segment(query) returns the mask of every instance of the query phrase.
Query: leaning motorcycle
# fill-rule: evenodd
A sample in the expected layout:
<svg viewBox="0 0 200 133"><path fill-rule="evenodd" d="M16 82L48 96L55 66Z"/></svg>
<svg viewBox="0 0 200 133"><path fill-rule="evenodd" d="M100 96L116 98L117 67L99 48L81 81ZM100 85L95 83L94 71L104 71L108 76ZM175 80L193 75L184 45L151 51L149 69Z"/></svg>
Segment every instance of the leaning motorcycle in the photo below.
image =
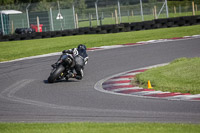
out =
<svg viewBox="0 0 200 133"><path fill-rule="evenodd" d="M51 72L49 77L48 78L48 82L50 83L54 83L54 82L65 78L67 80L71 77L72 71L75 65L75 61L74 57L70 54L64 53L66 54L62 54L60 58L56 64L55 68L54 66Z"/></svg>

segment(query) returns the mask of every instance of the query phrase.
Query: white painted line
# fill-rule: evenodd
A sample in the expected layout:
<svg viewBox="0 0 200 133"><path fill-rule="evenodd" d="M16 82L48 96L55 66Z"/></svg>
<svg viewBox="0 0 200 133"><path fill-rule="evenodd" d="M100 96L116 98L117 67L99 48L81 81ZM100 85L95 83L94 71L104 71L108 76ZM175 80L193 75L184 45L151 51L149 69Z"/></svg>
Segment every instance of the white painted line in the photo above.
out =
<svg viewBox="0 0 200 133"><path fill-rule="evenodd" d="M119 81L130 80L130 78L117 78L115 79L110 79L105 82Z"/></svg>
<svg viewBox="0 0 200 133"><path fill-rule="evenodd" d="M140 73L141 72L130 72L132 73L127 73L121 76L133 76Z"/></svg>
<svg viewBox="0 0 200 133"><path fill-rule="evenodd" d="M198 95L180 95L171 97L171 99L176 100L174 99L181 100L189 100L195 98L200 98L200 94L196 94Z"/></svg>
<svg viewBox="0 0 200 133"><path fill-rule="evenodd" d="M103 85L103 88L113 87L118 86L126 85L130 85L130 83L117 83L115 84L109 84Z"/></svg>
<svg viewBox="0 0 200 133"><path fill-rule="evenodd" d="M140 89L144 89L140 87L132 87L130 88L124 88L114 89L113 92L121 91L130 90L137 89L135 90Z"/></svg>
<svg viewBox="0 0 200 133"><path fill-rule="evenodd" d="M191 37L195 37L199 38L200 36L200 35L194 35Z"/></svg>
<svg viewBox="0 0 200 133"><path fill-rule="evenodd" d="M122 45L114 45L110 46L102 46L98 48L109 49L116 48L125 47Z"/></svg>
<svg viewBox="0 0 200 133"><path fill-rule="evenodd" d="M130 94L133 95L139 95L137 96L149 95L153 94L164 93L161 91L143 91L139 92L135 92Z"/></svg>
<svg viewBox="0 0 200 133"><path fill-rule="evenodd" d="M61 52L57 52L55 53L46 54L42 55L34 56L26 57L22 58L9 61L1 62L0 63L4 63L13 62L19 61L32 59L45 57L59 55L61 55Z"/></svg>

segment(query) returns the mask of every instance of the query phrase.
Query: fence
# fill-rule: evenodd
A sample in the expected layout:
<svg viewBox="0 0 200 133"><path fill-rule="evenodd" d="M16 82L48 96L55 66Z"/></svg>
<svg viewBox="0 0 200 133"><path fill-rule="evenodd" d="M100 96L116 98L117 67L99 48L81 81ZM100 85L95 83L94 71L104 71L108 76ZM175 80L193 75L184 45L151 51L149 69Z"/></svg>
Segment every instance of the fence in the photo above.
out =
<svg viewBox="0 0 200 133"><path fill-rule="evenodd" d="M200 14L198 10L200 3L186 2L185 1L179 2L172 2L165 0L159 0L159 2L156 0L109 0L81 0L74 2L73 1L67 2L64 1L48 3L43 1L39 3L26 3L18 5L13 5L1 6L0 10L18 10L24 12L21 14L7 15L1 13L0 20L1 20L0 29L4 35L14 33L16 28L28 28L32 26L38 26L41 24L42 31L55 31L69 29L73 29L83 27L95 27L101 25L128 23L144 21L152 20L154 19L171 17L186 16L196 15Z"/></svg>

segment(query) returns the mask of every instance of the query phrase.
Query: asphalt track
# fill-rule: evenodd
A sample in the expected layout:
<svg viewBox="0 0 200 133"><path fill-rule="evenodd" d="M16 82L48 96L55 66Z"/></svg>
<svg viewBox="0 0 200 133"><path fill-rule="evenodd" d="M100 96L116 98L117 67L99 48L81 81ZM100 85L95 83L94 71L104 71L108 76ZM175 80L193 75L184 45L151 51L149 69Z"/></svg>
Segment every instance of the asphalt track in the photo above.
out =
<svg viewBox="0 0 200 133"><path fill-rule="evenodd" d="M131 96L133 97L104 93L94 89L95 84L99 81L110 76L123 72L148 66L165 63L169 62L177 58L184 57L200 57L200 38L195 39L192 39L166 42L149 44L102 50L92 51L88 52L90 58L86 68L85 69L85 77L80 81L73 79L67 82L65 81L52 84L48 84L46 79L49 75L51 69L50 65L57 60L58 56L53 56L19 61L4 63L0 63L0 122L72 122L76 121L105 122L170 122L193 123L200 123L200 103L191 101L177 101L154 99L149 99Z"/></svg>

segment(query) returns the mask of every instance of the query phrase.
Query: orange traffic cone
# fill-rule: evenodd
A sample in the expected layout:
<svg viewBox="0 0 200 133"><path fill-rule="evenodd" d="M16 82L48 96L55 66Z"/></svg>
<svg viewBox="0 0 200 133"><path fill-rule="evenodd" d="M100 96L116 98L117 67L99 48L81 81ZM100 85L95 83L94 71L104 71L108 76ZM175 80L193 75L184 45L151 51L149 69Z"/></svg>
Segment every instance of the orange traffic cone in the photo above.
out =
<svg viewBox="0 0 200 133"><path fill-rule="evenodd" d="M151 89L152 87L149 79L148 81L148 89Z"/></svg>

